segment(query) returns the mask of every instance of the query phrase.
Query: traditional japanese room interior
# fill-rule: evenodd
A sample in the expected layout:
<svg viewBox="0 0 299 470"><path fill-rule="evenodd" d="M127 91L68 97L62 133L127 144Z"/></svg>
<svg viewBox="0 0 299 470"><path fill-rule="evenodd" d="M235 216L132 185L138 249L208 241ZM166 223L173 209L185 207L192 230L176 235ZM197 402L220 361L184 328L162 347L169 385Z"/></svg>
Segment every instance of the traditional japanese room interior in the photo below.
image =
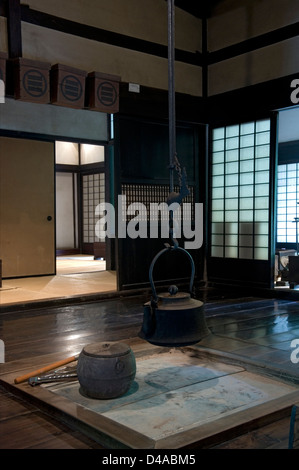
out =
<svg viewBox="0 0 299 470"><path fill-rule="evenodd" d="M297 0L202 0L194 1L172 0L64 0L0 0L0 449L97 449L103 464L133 464L134 460L121 461L119 451L126 450L133 460L136 450L153 453L171 450L173 457L185 456L184 463L200 463L198 449L298 449L299 363L299 93L298 40L299 6Z"/></svg>

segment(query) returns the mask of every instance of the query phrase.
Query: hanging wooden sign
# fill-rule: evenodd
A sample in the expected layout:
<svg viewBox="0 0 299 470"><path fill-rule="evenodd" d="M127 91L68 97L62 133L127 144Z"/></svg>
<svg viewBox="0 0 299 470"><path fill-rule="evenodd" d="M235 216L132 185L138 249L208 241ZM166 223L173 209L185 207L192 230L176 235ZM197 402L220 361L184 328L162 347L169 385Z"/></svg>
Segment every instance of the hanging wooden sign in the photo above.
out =
<svg viewBox="0 0 299 470"><path fill-rule="evenodd" d="M57 64L51 67L51 103L53 104L75 108L84 108L85 98L85 83L87 72L74 68L59 64Z"/></svg>
<svg viewBox="0 0 299 470"><path fill-rule="evenodd" d="M14 87L14 95L15 99L32 102L41 103L49 103L50 99L49 73L50 69L50 64L33 60L21 58L12 59Z"/></svg>
<svg viewBox="0 0 299 470"><path fill-rule="evenodd" d="M96 72L89 72L87 79L87 84L86 105L89 109L104 112L109 114L113 114L119 112L119 83L121 78L118 76Z"/></svg>

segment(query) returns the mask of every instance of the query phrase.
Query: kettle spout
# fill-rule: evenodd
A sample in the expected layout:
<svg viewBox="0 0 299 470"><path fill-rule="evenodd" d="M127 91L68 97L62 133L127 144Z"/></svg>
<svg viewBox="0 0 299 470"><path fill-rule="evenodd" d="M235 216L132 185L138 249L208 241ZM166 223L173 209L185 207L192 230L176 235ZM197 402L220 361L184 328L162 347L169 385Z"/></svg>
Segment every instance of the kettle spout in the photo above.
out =
<svg viewBox="0 0 299 470"><path fill-rule="evenodd" d="M149 303L144 304L144 307L143 322L141 330L139 333L139 337L146 339L152 336L156 328L154 310L151 304L151 302L147 302Z"/></svg>

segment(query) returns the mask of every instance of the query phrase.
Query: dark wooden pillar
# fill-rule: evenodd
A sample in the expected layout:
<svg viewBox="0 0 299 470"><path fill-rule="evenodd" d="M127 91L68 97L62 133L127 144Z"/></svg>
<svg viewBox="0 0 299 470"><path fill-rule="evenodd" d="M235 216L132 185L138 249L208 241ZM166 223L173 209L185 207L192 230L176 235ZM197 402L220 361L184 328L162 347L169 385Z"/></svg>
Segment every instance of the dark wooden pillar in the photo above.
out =
<svg viewBox="0 0 299 470"><path fill-rule="evenodd" d="M208 56L207 27L207 18L203 18L202 21L202 55L203 59L202 70L202 93L203 99L207 100L208 96Z"/></svg>
<svg viewBox="0 0 299 470"><path fill-rule="evenodd" d="M7 20L8 40L9 58L13 58L22 57L22 48L21 25L21 11L20 0L8 0L7 3Z"/></svg>

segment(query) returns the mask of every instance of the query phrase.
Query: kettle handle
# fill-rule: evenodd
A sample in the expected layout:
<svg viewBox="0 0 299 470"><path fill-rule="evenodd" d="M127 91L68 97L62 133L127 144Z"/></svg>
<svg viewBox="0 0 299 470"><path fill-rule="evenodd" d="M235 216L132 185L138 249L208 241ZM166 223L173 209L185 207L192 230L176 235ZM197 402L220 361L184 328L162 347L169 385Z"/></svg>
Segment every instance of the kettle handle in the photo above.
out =
<svg viewBox="0 0 299 470"><path fill-rule="evenodd" d="M166 252L170 250L178 250L184 252L188 257L190 261L191 267L191 275L190 279L189 290L190 294L192 294L193 285L195 274L195 267L193 259L189 252L187 251L183 248L177 246L173 247L171 246L167 246L167 247L160 251L154 258L151 263L149 270L149 277L152 290L154 299L152 300L157 301L157 295L156 290L153 279L153 272L154 266L159 257Z"/></svg>

